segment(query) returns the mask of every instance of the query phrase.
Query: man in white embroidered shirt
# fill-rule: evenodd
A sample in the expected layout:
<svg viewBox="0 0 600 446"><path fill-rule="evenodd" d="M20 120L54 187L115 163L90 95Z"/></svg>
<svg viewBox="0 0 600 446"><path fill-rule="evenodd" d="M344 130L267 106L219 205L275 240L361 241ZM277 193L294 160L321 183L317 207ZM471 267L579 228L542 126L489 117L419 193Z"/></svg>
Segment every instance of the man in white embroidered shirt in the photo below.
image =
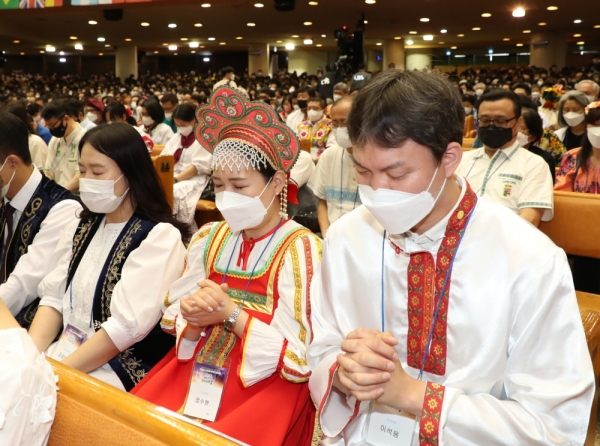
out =
<svg viewBox="0 0 600 446"><path fill-rule="evenodd" d="M583 444L595 387L593 371L566 256L545 235L504 206L475 194L464 177L454 173L461 160L464 111L460 96L450 82L434 73L389 70L379 74L357 94L347 121L362 205L331 225L324 240L322 261L314 275L311 291L313 338L307 357L312 373L308 386L317 405L323 432L335 446L412 444L430 445L471 444L484 445Z"/></svg>
<svg viewBox="0 0 600 446"><path fill-rule="evenodd" d="M478 196L484 196L504 205L537 227L541 221L550 221L553 216L553 184L551 175L543 158L521 147L517 140L518 131L522 126L521 108L518 96L509 90L495 89L483 95L477 105L479 125L479 137L483 143L483 147L465 153L456 173L464 176Z"/></svg>

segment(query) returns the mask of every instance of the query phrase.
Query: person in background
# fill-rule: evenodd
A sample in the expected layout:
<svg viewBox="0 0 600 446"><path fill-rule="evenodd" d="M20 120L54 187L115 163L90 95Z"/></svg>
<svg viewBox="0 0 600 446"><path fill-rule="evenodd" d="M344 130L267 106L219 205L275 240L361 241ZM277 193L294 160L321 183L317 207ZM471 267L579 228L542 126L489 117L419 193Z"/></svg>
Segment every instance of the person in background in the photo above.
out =
<svg viewBox="0 0 600 446"><path fill-rule="evenodd" d="M347 83L343 82L338 82L338 83L334 85L333 96L333 101L336 102L344 97L350 94L350 88Z"/></svg>
<svg viewBox="0 0 600 446"><path fill-rule="evenodd" d="M48 129L44 126L44 122L41 116L42 107L38 104L34 102L35 103L29 103L26 108L27 112L31 117L35 124L35 130L37 135L48 145L52 137Z"/></svg>
<svg viewBox="0 0 600 446"><path fill-rule="evenodd" d="M316 88L317 93L324 98L330 102L333 100L334 88L338 81L338 76L336 72L336 64L326 64L326 73L319 78L318 84Z"/></svg>
<svg viewBox="0 0 600 446"><path fill-rule="evenodd" d="M172 93L164 94L160 100L161 105L163 108L165 115L163 123L169 125L174 133L177 131L177 127L173 119L173 113L179 102L177 95Z"/></svg>
<svg viewBox="0 0 600 446"><path fill-rule="evenodd" d="M315 92L310 88L305 86L297 89L294 93L297 99L296 104L298 108L293 112L289 114L286 120L286 124L298 135L298 127L300 124L308 119L307 112L308 105L308 101L315 96Z"/></svg>
<svg viewBox="0 0 600 446"><path fill-rule="evenodd" d="M88 130L94 127L86 124L85 121L86 120L94 125L98 125L104 122L103 114L106 106L104 102L100 100L94 98L86 99L84 111L85 111L85 120L81 121L83 127Z"/></svg>
<svg viewBox="0 0 600 446"><path fill-rule="evenodd" d="M600 86L595 82L591 80L582 80L576 85L576 89L581 92L585 94L588 99L589 103L595 102L599 98L600 92Z"/></svg>
<svg viewBox="0 0 600 446"><path fill-rule="evenodd" d="M106 107L104 113L104 121L109 124L115 122L125 122L131 125L139 133L147 147L149 153L152 153L154 143L148 134L143 131L137 124L136 120L131 115L130 117L131 110L127 109L123 104L117 101L111 101Z"/></svg>
<svg viewBox="0 0 600 446"><path fill-rule="evenodd" d="M44 170L44 164L48 154L48 147L41 137L38 136L35 131L35 123L28 114L24 106L17 101L6 106L4 110L14 115L22 121L26 126L28 130L28 134L29 150L31 155L31 159L36 168L40 170Z"/></svg>
<svg viewBox="0 0 600 446"><path fill-rule="evenodd" d="M325 116L326 100L320 96L316 96L308 101L307 108L307 120L298 125L297 134L301 142L304 141L310 141L311 155L316 162L323 152L336 144L335 138L331 132L331 120Z"/></svg>
<svg viewBox="0 0 600 446"><path fill-rule="evenodd" d="M142 139L129 124L119 122L98 126L85 134L79 145L81 174L80 185L81 197L85 207L80 219L65 226L51 262L53 268L40 284L38 290L41 301L29 332L39 350L69 366L122 390L130 391L173 346L173 340L160 329L161 306L166 292L182 271L185 251L179 230L174 227L170 208ZM75 345L62 341L51 343L63 329L66 334L77 338Z"/></svg>
<svg viewBox="0 0 600 446"><path fill-rule="evenodd" d="M234 82L235 78L235 72L232 66L226 66L221 69L222 79L214 84L213 91L220 86L226 85L237 89L237 84Z"/></svg>
<svg viewBox="0 0 600 446"><path fill-rule="evenodd" d="M476 98L472 95L467 94L462 96L462 100L465 113L465 117L470 116L474 116L475 110L475 106Z"/></svg>
<svg viewBox="0 0 600 446"><path fill-rule="evenodd" d="M308 186L319 200L317 211L318 220L321 233L324 238L330 225L361 204L352 156L352 144L348 136L347 123L347 118L351 108L353 97L348 95L335 102L331 112L331 127L337 144L324 152L316 166L315 170L310 179Z"/></svg>
<svg viewBox="0 0 600 446"><path fill-rule="evenodd" d="M541 96L540 87L535 84L531 86L531 98L534 103L536 107L536 108L541 106L541 102L540 101Z"/></svg>
<svg viewBox="0 0 600 446"><path fill-rule="evenodd" d="M585 94L579 91L569 91L562 96L559 102L558 111L558 122L563 127L554 132L564 145L567 151L581 147L583 141L583 137L586 132L585 113L584 115L585 107L589 104L589 100Z"/></svg>
<svg viewBox="0 0 600 446"><path fill-rule="evenodd" d="M69 110L69 115L85 129L86 131L96 126L96 125L85 117L85 109L84 102L80 100L73 98L69 98L65 102Z"/></svg>
<svg viewBox="0 0 600 446"><path fill-rule="evenodd" d="M173 137L174 133L169 125L164 123L165 115L164 110L157 99L153 98L149 98L144 101L142 105L142 110L141 114L142 118L143 130L147 135L149 135L155 145L164 145Z"/></svg>
<svg viewBox="0 0 600 446"><path fill-rule="evenodd" d="M371 74L366 70L366 66L364 63L360 63L357 68L358 68L358 72L353 75L350 86L352 92L358 91L363 85L371 79Z"/></svg>
<svg viewBox="0 0 600 446"><path fill-rule="evenodd" d="M57 378L54 374L51 366L43 354L39 352L26 330L20 327L3 302L0 299L0 386L2 393L0 400L0 414L2 414L2 424L0 430L0 444L7 445L45 446L48 441L56 410L57 398Z"/></svg>
<svg viewBox="0 0 600 446"><path fill-rule="evenodd" d="M282 121L286 122L287 118L293 111L293 106L291 96L290 94L283 99L281 106L281 110L279 113L279 115Z"/></svg>
<svg viewBox="0 0 600 446"><path fill-rule="evenodd" d="M486 84L482 82L478 82L474 87L475 94L478 99L484 94L487 88Z"/></svg>
<svg viewBox="0 0 600 446"><path fill-rule="evenodd" d="M198 229L194 220L196 206L201 195L208 182L211 173L212 155L197 142L194 132L194 128L197 123L194 108L187 104L181 104L174 110L173 117L177 131L171 139L166 143L161 155L174 155L174 168L173 213L176 219L189 227L190 234L195 233Z"/></svg>
<svg viewBox="0 0 600 446"><path fill-rule="evenodd" d="M551 174L553 185L555 180L555 171L556 163L554 157L548 152L538 147L537 144L541 139L544 133L542 120L536 108L522 108L521 114L523 118L519 132L517 136L517 141L521 147L528 149L532 153L538 155L544 159L548 165Z"/></svg>
<svg viewBox="0 0 600 446"><path fill-rule="evenodd" d="M42 113L47 128L53 136L48 147L48 155L44 164L43 173L57 183L73 193L77 192L79 188L79 169L78 165L79 155L77 148L81 139L85 133L85 129L70 115L70 111L65 103L60 101L52 101L43 108Z"/></svg>

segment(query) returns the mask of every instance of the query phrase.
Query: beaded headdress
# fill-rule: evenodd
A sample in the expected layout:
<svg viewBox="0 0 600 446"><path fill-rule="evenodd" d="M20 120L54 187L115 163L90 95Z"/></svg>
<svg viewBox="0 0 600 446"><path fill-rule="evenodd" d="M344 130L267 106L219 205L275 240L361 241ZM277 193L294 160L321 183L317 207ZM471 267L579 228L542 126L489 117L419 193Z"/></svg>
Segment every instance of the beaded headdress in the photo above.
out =
<svg viewBox="0 0 600 446"><path fill-rule="evenodd" d="M213 155L213 169L254 169L269 165L276 170L283 170L289 178L290 172L298 157L300 149L300 143L294 132L280 120L274 109L268 103L248 101L239 91L227 86L221 86L214 91L210 98L210 102L199 107L196 112L198 123L194 132L199 144ZM281 216L287 218L288 184L283 187L281 199ZM295 193L290 193L289 200L295 203Z"/></svg>

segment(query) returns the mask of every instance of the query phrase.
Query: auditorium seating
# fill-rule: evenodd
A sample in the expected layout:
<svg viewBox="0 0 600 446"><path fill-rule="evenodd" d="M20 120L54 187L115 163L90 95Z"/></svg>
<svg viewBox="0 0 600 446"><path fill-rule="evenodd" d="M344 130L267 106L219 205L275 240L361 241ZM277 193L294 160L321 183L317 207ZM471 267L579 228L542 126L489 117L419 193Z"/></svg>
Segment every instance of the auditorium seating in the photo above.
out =
<svg viewBox="0 0 600 446"><path fill-rule="evenodd" d="M474 129L474 117L475 116L471 115L470 116L466 116L465 121L463 137L470 137L472 129L473 131Z"/></svg>
<svg viewBox="0 0 600 446"><path fill-rule="evenodd" d="M151 157L158 157L161 153L163 150L165 146L163 145L154 145L153 149L151 153Z"/></svg>
<svg viewBox="0 0 600 446"><path fill-rule="evenodd" d="M596 224L600 215L600 196L589 194L556 191L554 195L554 218L548 222L541 222L539 227L556 245L560 247L568 254L595 258L600 259L600 225ZM595 446L595 441L598 404L598 387L600 379L600 356L598 352L600 341L600 295L585 293L577 291L577 297L587 342L594 368L594 373L596 380L596 389L585 446Z"/></svg>
<svg viewBox="0 0 600 446"><path fill-rule="evenodd" d="M463 151L473 150L472 149L472 147L471 147L475 140L475 138L470 138L464 137L463 140L462 145Z"/></svg>
<svg viewBox="0 0 600 446"><path fill-rule="evenodd" d="M134 396L114 388L85 374L65 366L48 358L58 379L58 399L55 419L50 434L48 446L80 446L139 445L148 446L171 445L183 446L202 445L227 446L241 444L221 435L210 429L197 426L170 416L161 411L154 405Z"/></svg>
<svg viewBox="0 0 600 446"><path fill-rule="evenodd" d="M173 210L173 192L174 178L173 173L174 159L173 155L167 155L165 156L158 156L153 159L154 166L166 195L167 201Z"/></svg>

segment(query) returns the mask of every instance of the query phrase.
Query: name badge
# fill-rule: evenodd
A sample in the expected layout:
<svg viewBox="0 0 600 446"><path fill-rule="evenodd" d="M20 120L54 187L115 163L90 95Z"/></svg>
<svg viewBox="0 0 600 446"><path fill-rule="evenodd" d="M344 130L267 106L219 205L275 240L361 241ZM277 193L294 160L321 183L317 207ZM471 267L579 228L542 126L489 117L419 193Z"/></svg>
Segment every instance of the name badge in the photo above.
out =
<svg viewBox="0 0 600 446"><path fill-rule="evenodd" d="M184 415L209 421L215 421L221 402L228 375L228 369L196 362L194 366L193 372L184 410Z"/></svg>
<svg viewBox="0 0 600 446"><path fill-rule="evenodd" d="M416 420L407 414L377 403L373 403L370 409L368 424L367 439L367 444L375 446L411 446L413 438L413 433L416 428ZM418 440L418 434L415 434L415 440Z"/></svg>
<svg viewBox="0 0 600 446"><path fill-rule="evenodd" d="M75 321L71 321L65 328L51 357L51 358L59 361L63 360L77 350L85 341L87 337L86 332L77 326L81 326Z"/></svg>

